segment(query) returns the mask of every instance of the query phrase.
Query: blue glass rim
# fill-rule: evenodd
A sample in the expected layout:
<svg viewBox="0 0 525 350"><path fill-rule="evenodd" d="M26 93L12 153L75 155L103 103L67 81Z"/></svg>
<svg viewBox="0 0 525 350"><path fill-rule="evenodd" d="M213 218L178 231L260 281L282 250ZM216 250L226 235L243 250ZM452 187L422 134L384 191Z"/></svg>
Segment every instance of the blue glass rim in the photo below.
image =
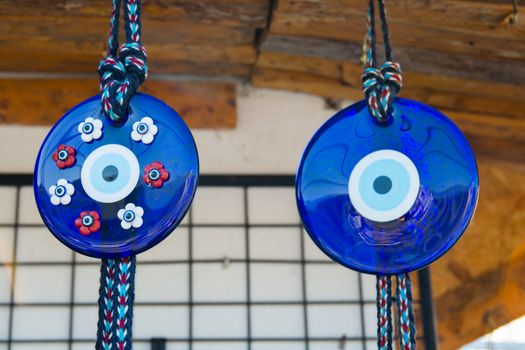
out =
<svg viewBox="0 0 525 350"><path fill-rule="evenodd" d="M196 193L197 186L199 175L199 160L197 146L189 128L185 125L182 119L177 112L164 102L150 95L142 93L137 93L131 98L130 109L124 123L115 124L100 113L99 118L103 120L105 129L109 124L118 129L123 128L129 121L130 116L133 114L133 106L131 106L134 100L142 99L146 99L158 105L171 110L180 120L179 126L182 124L189 136L185 141L190 142L189 147L194 150L195 164L195 172L191 177L191 181L187 184L192 189L186 198L187 202L180 216L164 228L164 233L156 235L156 237L149 240L148 244L136 249L122 246L109 247L109 246L104 247L104 252L94 248L88 244L75 244L61 235L56 233L54 225L46 220L41 208L39 189L39 166L41 162L43 147L50 141L54 132L60 127L61 123L70 118L73 113L83 106L90 103L100 103L100 94L91 97L81 102L69 110L51 127L46 136L38 153L35 164L33 180L33 192L36 200L39 213L44 223L51 233L56 238L62 243L74 251L80 254L96 258L102 258L106 259L127 257L139 254L155 246L170 235L175 228L180 224L189 210ZM138 184L134 191L138 191Z"/></svg>
<svg viewBox="0 0 525 350"><path fill-rule="evenodd" d="M473 157L473 153L471 148L459 129L443 114L434 108L409 99L401 98L396 98L394 102L394 115L390 117L388 123L378 123L369 113L367 109L367 100L362 100L343 109L327 120L314 134L303 151L299 165L296 174L295 180L296 186L295 191L296 203L300 217L304 225L306 231L319 249L333 260L348 268L360 272L370 274L383 274L390 275L409 272L416 271L427 266L448 252L464 233L471 219L476 207L479 195L478 189L479 185L477 165ZM366 266L366 264L358 264L352 263L336 254L322 242L319 238L320 233L315 231L312 224L311 212L308 211L301 190L302 181L304 174L305 162L315 144L324 132L344 118L349 118L348 114L365 110L370 122L380 128L387 129L396 127L396 118L400 118L396 111L395 103L403 105L416 105L425 113L432 114L448 123L453 133L457 133L461 135L462 139L457 142L465 143L466 151L472 153L472 168L475 172L474 177L474 183L476 190L469 206L468 220L463 223L462 227L455 232L454 242L450 244L444 249L425 258L421 258L416 262L409 266L396 267L392 266L384 266L380 269L376 266Z"/></svg>

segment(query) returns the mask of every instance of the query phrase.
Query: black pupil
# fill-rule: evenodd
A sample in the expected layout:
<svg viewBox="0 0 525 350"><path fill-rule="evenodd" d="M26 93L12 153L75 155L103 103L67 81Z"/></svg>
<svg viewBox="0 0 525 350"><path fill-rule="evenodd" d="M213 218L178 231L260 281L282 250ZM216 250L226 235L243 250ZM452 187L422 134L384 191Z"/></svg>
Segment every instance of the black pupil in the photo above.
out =
<svg viewBox="0 0 525 350"><path fill-rule="evenodd" d="M105 167L102 172L102 176L105 181L110 182L114 181L117 178L119 173L117 168L116 167L112 165L109 165Z"/></svg>
<svg viewBox="0 0 525 350"><path fill-rule="evenodd" d="M58 157L59 155L59 159L63 160L67 158L68 154L67 155L67 151L63 150L61 152L60 150Z"/></svg>
<svg viewBox="0 0 525 350"><path fill-rule="evenodd" d="M159 177L159 171L157 170L152 170L150 173L150 178L154 180L158 179Z"/></svg>
<svg viewBox="0 0 525 350"><path fill-rule="evenodd" d="M84 125L84 131L88 133L91 131L92 127L93 126L89 123L88 123Z"/></svg>
<svg viewBox="0 0 525 350"><path fill-rule="evenodd" d="M133 217L133 213L132 213L128 211L127 213L126 211L125 217L128 221L132 219Z"/></svg>
<svg viewBox="0 0 525 350"><path fill-rule="evenodd" d="M144 124L140 124L138 128L138 131L141 133L143 133L147 131L147 126Z"/></svg>
<svg viewBox="0 0 525 350"><path fill-rule="evenodd" d="M59 186L56 191L57 195L59 195L59 196L63 194L64 192L64 191L63 187Z"/></svg>
<svg viewBox="0 0 525 350"><path fill-rule="evenodd" d="M83 219L83 224L87 226L90 226L92 223L92 218L89 216L85 216Z"/></svg>
<svg viewBox="0 0 525 350"><path fill-rule="evenodd" d="M390 178L386 176L380 176L374 180L373 185L374 190L379 194L385 194L389 192L391 190L392 186L392 182Z"/></svg>

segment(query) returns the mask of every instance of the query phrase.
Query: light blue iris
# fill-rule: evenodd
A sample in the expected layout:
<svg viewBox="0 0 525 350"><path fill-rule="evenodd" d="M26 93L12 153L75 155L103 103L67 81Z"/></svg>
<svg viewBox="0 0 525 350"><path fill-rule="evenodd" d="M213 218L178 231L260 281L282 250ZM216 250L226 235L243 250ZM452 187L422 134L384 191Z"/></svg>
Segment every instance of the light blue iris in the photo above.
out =
<svg viewBox="0 0 525 350"><path fill-rule="evenodd" d="M399 206L408 194L410 187L410 179L409 174L402 164L394 160L388 159L383 159L375 162L368 166L363 172L359 181L359 193L364 203L371 208L380 211L387 211ZM374 187L374 182L380 177L387 177L391 182L392 187L385 194L378 193Z"/></svg>
<svg viewBox="0 0 525 350"><path fill-rule="evenodd" d="M90 172L90 180L93 187L99 192L109 194L117 192L127 185L129 179L130 169L127 159L118 154L114 153L104 154L98 159L97 159ZM115 166L118 170L118 176L112 181L105 181L103 174L104 169L109 166Z"/></svg>

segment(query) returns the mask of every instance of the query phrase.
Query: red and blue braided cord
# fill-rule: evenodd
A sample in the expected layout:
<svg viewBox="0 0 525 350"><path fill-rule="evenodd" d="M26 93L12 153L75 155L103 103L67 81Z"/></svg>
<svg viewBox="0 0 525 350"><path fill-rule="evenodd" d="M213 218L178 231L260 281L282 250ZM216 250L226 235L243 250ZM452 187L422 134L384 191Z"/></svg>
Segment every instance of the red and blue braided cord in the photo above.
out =
<svg viewBox="0 0 525 350"><path fill-rule="evenodd" d="M100 76L102 108L105 115L116 124L122 124L127 118L127 110L130 99L147 76L147 55L141 41L141 29L140 22L141 0L125 0L124 12L126 35L126 43L119 47L118 41L121 0L113 0L108 45L107 57L101 61L98 70ZM102 261L99 294L99 315L96 346L96 350L127 350L132 348L132 324L136 259L133 255L132 257L117 259L106 259Z"/></svg>
<svg viewBox="0 0 525 350"><path fill-rule="evenodd" d="M116 349L121 350L130 350L132 347L132 320L133 312L134 290L134 281L136 262L136 257L134 256L128 258L118 259L117 266L117 283L116 287L117 295L116 309L115 338Z"/></svg>
<svg viewBox="0 0 525 350"><path fill-rule="evenodd" d="M415 350L416 346L416 333L413 310L412 303L411 281L408 274L401 274L396 276L397 285L396 294L398 317L399 336L400 344L400 350Z"/></svg>
<svg viewBox="0 0 525 350"><path fill-rule="evenodd" d="M110 28L107 57L100 62L98 69L100 78L101 96L101 102L105 116L114 123L118 125L124 123L127 118L127 111L130 99L147 77L147 54L145 49L142 45L140 20L141 0L125 0L124 13L126 37L126 43L118 47L119 20L121 0L113 0L113 5Z"/></svg>
<svg viewBox="0 0 525 350"><path fill-rule="evenodd" d="M127 258L102 260L101 271L99 294L99 315L96 346L96 350L130 350L132 347L132 325L134 294L134 286L136 263L136 256Z"/></svg>
<svg viewBox="0 0 525 350"><path fill-rule="evenodd" d="M363 91L367 99L370 114L379 122L384 122L388 120L392 102L402 86L401 66L397 63L393 62L384 0L377 0L381 22L386 61L378 69L376 49L375 14L374 0L369 0L367 16L367 33L364 47L365 67L362 77ZM397 304L399 333L401 350L415 350L416 343L415 338L416 331L412 303L411 281L408 274L401 274L396 276L397 287L396 292L396 300ZM392 332L391 305L392 297L390 276L377 276L377 284L378 350L392 350Z"/></svg>
<svg viewBox="0 0 525 350"><path fill-rule="evenodd" d="M367 99L370 113L377 121L384 122L388 120L392 102L402 86L401 68L399 64L393 61L389 37L385 6L383 0L378 0L383 35L383 39L385 50L386 61L378 69L376 54L375 10L374 3L377 0L369 0L367 16L367 32L364 49L365 67L362 77L363 91Z"/></svg>
<svg viewBox="0 0 525 350"><path fill-rule="evenodd" d="M99 293L99 298L98 302L99 306L99 315L96 346L96 350L108 350L112 349L114 327L115 307L116 298L115 287L116 265L115 260L109 259L110 260L103 259L101 265L101 269Z"/></svg>
<svg viewBox="0 0 525 350"><path fill-rule="evenodd" d="M392 308L391 303L392 303L391 280L390 276L379 276L378 274L376 283L377 299L377 342L379 350L392 350Z"/></svg>

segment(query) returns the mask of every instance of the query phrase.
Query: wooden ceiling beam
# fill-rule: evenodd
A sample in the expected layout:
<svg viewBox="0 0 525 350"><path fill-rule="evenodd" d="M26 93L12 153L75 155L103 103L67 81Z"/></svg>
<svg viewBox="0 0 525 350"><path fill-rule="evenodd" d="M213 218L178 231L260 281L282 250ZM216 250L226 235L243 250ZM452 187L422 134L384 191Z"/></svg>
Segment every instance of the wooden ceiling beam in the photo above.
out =
<svg viewBox="0 0 525 350"><path fill-rule="evenodd" d="M227 24L245 24L256 27L264 27L266 23L268 10L268 0L194 0L190 1L176 0L151 0L143 2L143 19L153 19L167 21L192 20L196 22ZM98 17L108 19L111 11L110 4L104 0L78 0L74 2L67 0L44 1L38 0L3 0L4 6L0 7L0 16L24 16L30 13L36 16L47 16L52 15L60 17Z"/></svg>
<svg viewBox="0 0 525 350"><path fill-rule="evenodd" d="M39 125L50 125L55 123L65 112L84 100L99 93L97 79L0 79L0 123ZM191 128L232 128L236 126L237 117L236 110L236 83L208 82L183 82L147 80L140 90L162 100L175 109Z"/></svg>
<svg viewBox="0 0 525 350"><path fill-rule="evenodd" d="M516 64L516 62L500 60L496 61L488 60L482 60L471 55L451 54L444 52L418 48L412 46L406 47L397 45L394 50L395 60L399 62L402 67L408 67L412 71L428 74L436 74L461 78L513 84L521 84L525 79L525 65ZM362 43L345 42L345 41L314 38L309 36L287 36L271 34L266 36L260 48L260 52L274 52L309 57L330 59L359 64L362 54ZM378 49L378 58L381 62L383 56L383 50ZM525 51L525 40L523 42Z"/></svg>
<svg viewBox="0 0 525 350"><path fill-rule="evenodd" d="M421 25L428 28L452 30L460 33L473 34L483 32L484 36L491 38L509 39L514 38L520 39L525 31L525 23L518 23L510 27L506 20L513 10L512 5L503 0L436 0L432 1L410 0L393 0L388 3L389 23L408 25L415 29L420 29ZM295 27L301 23L305 26L324 22L327 26L334 25L350 25L355 21L360 34L364 34L363 30L366 22L367 3L359 0L350 0L346 1L334 0L311 1L307 0L279 0L275 8L274 15L283 17L276 20L284 26ZM348 32L332 32L331 38L343 35L353 35ZM324 30L315 36L319 37L330 31Z"/></svg>
<svg viewBox="0 0 525 350"><path fill-rule="evenodd" d="M256 37L267 25L269 3L265 0L225 0L221 1L207 0L186 1L176 0L144 1L143 24L146 29L143 33L143 39L150 56L150 73L174 73L198 75L225 75L247 80L257 54L255 43ZM104 54L109 26L109 6L106 0L80 0L74 3L64 0L45 2L37 0L6 0L9 4L0 8L0 71L19 72L93 72Z"/></svg>
<svg viewBox="0 0 525 350"><path fill-rule="evenodd" d="M513 116L507 116L499 114L495 110L493 114L471 112L467 113L467 106L451 98L441 98L430 91L423 102L431 102L434 106L443 102L440 110L458 124L469 140L478 158L499 162L507 162L525 164L525 119ZM362 99L363 95L360 86L352 86L335 79L303 72L265 68L258 68L254 71L252 82L255 86L298 91L331 98L358 100ZM408 89L401 95L410 98L424 97L417 88L413 90ZM518 102L511 100L506 108L516 107ZM478 109L474 99L472 103L474 109ZM484 97L478 97L478 101L482 101ZM499 101L502 105L504 101Z"/></svg>
<svg viewBox="0 0 525 350"><path fill-rule="evenodd" d="M53 15L43 16L25 15L27 16L11 16L0 21L1 38L2 42L16 41L21 47L25 44L47 44L54 40L64 43L77 43L77 49L92 49L106 46L109 27L109 19L102 17L62 17ZM167 21L143 19L142 23L143 27L148 29L141 35L146 46L148 42L158 45L181 43L206 45L238 45L249 44L253 46L255 26L206 23L193 20Z"/></svg>
<svg viewBox="0 0 525 350"><path fill-rule="evenodd" d="M525 166L497 164L480 160L478 164L481 191L477 209L472 222L462 238L447 254L432 265L431 270L436 311L437 312L440 346L441 350L453 350L525 314L525 305L522 301L525 296L525 284L522 277L525 272L525 193Z"/></svg>
<svg viewBox="0 0 525 350"><path fill-rule="evenodd" d="M236 78L247 80L256 58L256 50L249 46L220 48L214 47L197 47L189 45L171 45L167 47L147 46L148 52L149 73L156 74L188 74L198 76L219 76ZM43 50L39 51L39 57L35 60L34 51L28 48L19 48L15 51L0 46L0 71L9 72L69 73L95 73L99 62L103 57L102 50L70 53L65 56L59 56L53 55L53 49L59 49L54 45L50 45ZM190 51L198 53L193 56ZM176 50L181 46L183 50ZM152 54L159 51L158 55Z"/></svg>
<svg viewBox="0 0 525 350"><path fill-rule="evenodd" d="M404 86L401 92L401 96L420 100L436 107L470 113L476 113L517 118L521 118L522 114L519 105L525 98L525 90L517 85L472 80L433 74L427 74L403 70ZM258 57L257 68L254 72L253 80L254 84L272 85L315 94L326 97L341 98L362 98L360 77L362 73L362 67L357 64L345 61L263 51ZM323 80L325 86L316 89L315 85ZM283 80L280 82L271 82L270 79ZM288 75L287 71L294 75L292 80Z"/></svg>
<svg viewBox="0 0 525 350"><path fill-rule="evenodd" d="M401 46L410 47L454 54L468 54L484 60L511 60L523 62L525 59L523 33L516 34L512 33L507 36L493 37L484 34L488 31L474 32L465 32L454 29L445 29L436 25L432 25L408 23L398 23L392 20L389 24L392 42L395 47ZM366 29L366 24L363 20L364 14L350 18L342 16L338 22L322 20L309 19L305 16L301 17L294 15L283 15L276 13L272 22L272 30L275 35L292 36L301 36L353 42L357 44L362 44ZM382 38L378 38L378 42L382 43Z"/></svg>

